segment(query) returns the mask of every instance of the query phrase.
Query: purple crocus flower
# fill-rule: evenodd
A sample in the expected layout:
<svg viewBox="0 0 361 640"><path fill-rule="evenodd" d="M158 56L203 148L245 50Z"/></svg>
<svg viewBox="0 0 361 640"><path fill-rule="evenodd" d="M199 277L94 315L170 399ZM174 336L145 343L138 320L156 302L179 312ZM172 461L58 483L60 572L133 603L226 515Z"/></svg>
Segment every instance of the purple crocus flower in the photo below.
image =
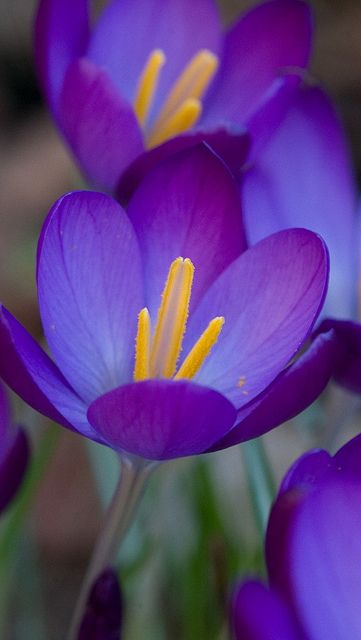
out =
<svg viewBox="0 0 361 640"><path fill-rule="evenodd" d="M309 62L312 31L310 8L302 0L271 0L251 10L223 35L214 0L111 0L92 27L89 21L89 0L40 0L35 32L36 58L39 78L53 116L81 166L93 183L109 190L128 195L141 176L156 162L182 148L206 141L235 169L240 170L244 156L244 127L248 129L257 142L267 137L281 120L299 82L299 69L305 68Z"/></svg>
<svg viewBox="0 0 361 640"><path fill-rule="evenodd" d="M29 450L28 441L24 430L19 427L14 427L11 422L9 406L4 387L0 383L0 488L0 513L4 510L11 500L18 489L26 470L29 456Z"/></svg>
<svg viewBox="0 0 361 640"><path fill-rule="evenodd" d="M8 311L2 308L0 328L0 372L7 383L30 405L63 425L119 451L158 460L202 453L211 448L223 448L267 430L284 417L277 393L291 385L291 400L286 398L287 411L295 411L317 393L328 348L323 336L308 358L316 378L309 375L300 389L298 368L287 367L306 339L319 313L325 296L328 268L327 252L321 238L303 228L273 234L247 251L237 186L221 161L204 147L181 152L151 171L133 195L126 212L112 198L96 192L78 192L65 195L53 206L43 227L38 249L37 274L39 305L46 338L54 360L50 359ZM261 412L275 396L272 414L266 421Z"/></svg>
<svg viewBox="0 0 361 640"><path fill-rule="evenodd" d="M279 230L296 226L306 227L320 234L326 242L330 253L330 282L324 313L334 317L355 318L357 309L358 287L358 253L356 226L356 187L345 137L341 124L329 99L323 91L317 87L304 86L300 90L283 121L265 145L252 166L244 175L242 187L246 229L251 244Z"/></svg>
<svg viewBox="0 0 361 640"><path fill-rule="evenodd" d="M268 587L259 582L249 581L238 587L235 593L232 612L232 622L235 638L241 640L329 640L361 639L361 622L359 605L361 594L361 574L359 569L361 560L361 469L360 465L361 449L361 439L357 438L344 446L333 458L325 451L317 450L307 453L297 461L285 477L270 517L266 540L266 552L269 581Z"/></svg>
<svg viewBox="0 0 361 640"><path fill-rule="evenodd" d="M120 640L121 636L122 612L122 597L117 575L115 571L109 567L102 572L95 582L91 590L83 619L81 623L78 636L78 640Z"/></svg>

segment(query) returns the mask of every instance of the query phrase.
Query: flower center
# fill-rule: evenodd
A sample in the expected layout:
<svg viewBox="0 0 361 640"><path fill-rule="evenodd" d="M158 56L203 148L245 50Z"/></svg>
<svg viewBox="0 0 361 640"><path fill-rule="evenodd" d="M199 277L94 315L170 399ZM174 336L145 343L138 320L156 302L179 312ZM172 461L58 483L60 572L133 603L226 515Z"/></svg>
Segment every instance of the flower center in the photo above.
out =
<svg viewBox="0 0 361 640"><path fill-rule="evenodd" d="M224 323L224 317L216 317L210 322L177 371L177 364L182 348L182 344L187 322L194 271L194 265L188 258L184 259L180 257L171 263L162 296L153 336L151 336L151 322L149 312L146 307L141 310L138 317L138 327L136 339L134 380L138 381L150 378L159 378L190 379L198 372L212 348L217 341Z"/></svg>
<svg viewBox="0 0 361 640"><path fill-rule="evenodd" d="M190 129L198 121L202 111L202 99L217 70L219 62L218 57L209 50L205 49L195 54L174 83L160 110L159 114L146 136L146 144L149 149L162 143L166 140ZM150 54L146 62L139 79L134 105L135 112L140 125L144 130L151 109L156 92L161 70L166 61L166 57L162 49L155 49Z"/></svg>

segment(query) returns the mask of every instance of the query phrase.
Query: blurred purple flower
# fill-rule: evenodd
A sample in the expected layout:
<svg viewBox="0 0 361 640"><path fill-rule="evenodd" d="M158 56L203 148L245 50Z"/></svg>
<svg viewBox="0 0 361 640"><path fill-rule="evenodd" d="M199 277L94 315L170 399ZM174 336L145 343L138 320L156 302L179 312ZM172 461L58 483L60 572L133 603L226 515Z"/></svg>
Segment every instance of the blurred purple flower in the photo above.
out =
<svg viewBox="0 0 361 640"><path fill-rule="evenodd" d="M121 636L121 627L123 616L122 597L118 579L116 572L111 568L106 568L96 581L91 590L83 619L81 623L78 640L120 640Z"/></svg>
<svg viewBox="0 0 361 640"><path fill-rule="evenodd" d="M204 146L175 155L148 174L130 201L127 213L109 196L93 192L78 192L66 195L54 205L44 225L38 248L37 278L39 303L45 335L55 362L51 360L7 310L2 309L0 327L0 372L6 381L28 404L62 424L108 446L149 459L165 459L202 453L210 448L223 448L264 432L284 418L284 410L296 412L318 394L330 356L328 343L322 335L310 354L303 356L302 373L299 364L286 368L306 339L318 315L325 296L328 270L327 252L321 238L306 230L296 229L275 234L246 251L237 186L222 163Z"/></svg>
<svg viewBox="0 0 361 640"><path fill-rule="evenodd" d="M253 165L244 175L242 190L247 236L251 243L282 229L299 226L311 229L323 237L330 251L330 283L324 313L336 317L355 318L358 306L359 250L357 244L356 215L357 209L356 188L349 151L341 124L328 97L317 87L304 86L298 91L298 95L283 121L257 157Z"/></svg>
<svg viewBox="0 0 361 640"><path fill-rule="evenodd" d="M232 623L235 639L240 640L330 640L345 640L361 638L360 600L361 596L361 536L361 440L359 436L346 445L332 458L326 451L317 450L307 453L296 462L285 477L270 516L266 540L266 552L269 581L269 588L257 581L246 582L236 589L232 610Z"/></svg>
<svg viewBox="0 0 361 640"><path fill-rule="evenodd" d="M9 404L6 395L4 387L0 383L0 490L0 513L5 509L16 493L23 478L27 466L29 455L29 450L28 441L24 430L11 424Z"/></svg>
<svg viewBox="0 0 361 640"><path fill-rule="evenodd" d="M301 0L272 0L250 10L223 36L214 0L111 0L91 28L89 18L89 0L40 0L35 32L36 63L41 84L54 118L84 171L93 183L110 190L130 193L137 181L156 162L182 148L206 141L235 169L240 170L244 159L244 128L250 131L257 144L269 135L281 120L299 83L301 70L308 65L312 35L312 23L309 6Z"/></svg>

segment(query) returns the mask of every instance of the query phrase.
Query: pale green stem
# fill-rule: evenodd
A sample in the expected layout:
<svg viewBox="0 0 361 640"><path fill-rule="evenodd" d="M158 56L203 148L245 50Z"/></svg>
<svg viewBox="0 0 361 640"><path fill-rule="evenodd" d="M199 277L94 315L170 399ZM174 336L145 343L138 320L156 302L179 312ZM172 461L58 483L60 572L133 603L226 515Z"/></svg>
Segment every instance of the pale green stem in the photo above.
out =
<svg viewBox="0 0 361 640"><path fill-rule="evenodd" d="M241 448L246 472L251 501L255 519L262 541L267 525L271 505L275 495L275 485L271 469L261 437L257 439L243 443Z"/></svg>
<svg viewBox="0 0 361 640"><path fill-rule="evenodd" d="M120 478L106 516L104 526L101 532L88 567L80 593L75 609L69 633L68 640L77 640L79 629L91 587L96 579L103 570L114 562L120 545L129 527L143 490L146 480L155 465L135 462L127 458L122 458Z"/></svg>

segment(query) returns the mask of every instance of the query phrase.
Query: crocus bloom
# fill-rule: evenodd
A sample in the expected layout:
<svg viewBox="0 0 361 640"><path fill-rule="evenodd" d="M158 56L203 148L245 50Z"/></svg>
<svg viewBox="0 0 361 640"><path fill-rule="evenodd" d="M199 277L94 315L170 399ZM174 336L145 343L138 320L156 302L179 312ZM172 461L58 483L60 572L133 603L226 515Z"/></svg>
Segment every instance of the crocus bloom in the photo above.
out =
<svg viewBox="0 0 361 640"><path fill-rule="evenodd" d="M37 279L39 304L45 335L55 361L51 360L8 311L2 309L0 329L0 372L8 384L32 406L67 427L115 449L146 458L159 460L195 454L233 444L270 428L280 415L278 398L283 382L294 391L294 404L287 403L287 411L296 410L318 390L318 375L313 382L311 375L300 389L298 368L287 367L307 337L324 301L328 269L327 251L321 238L302 228L273 235L246 251L237 186L224 166L205 146L180 153L150 172L134 194L126 212L112 198L96 192L77 192L64 196L53 206L43 228L38 247ZM276 391L272 417L250 426L254 406L259 413ZM310 355L317 373L324 363L325 349L321 346Z"/></svg>
<svg viewBox="0 0 361 640"><path fill-rule="evenodd" d="M330 282L324 313L332 316L350 319L356 317L358 292L358 260L359 251L356 228L356 188L351 167L350 157L342 127L330 101L323 91L316 87L303 86L283 120L244 176L242 190L247 236L252 243L281 229L297 226L306 227L320 234L326 242L330 253Z"/></svg>
<svg viewBox="0 0 361 640"><path fill-rule="evenodd" d="M232 620L235 638L241 640L268 640L272 638L279 640L358 640L361 636L360 600L361 596L361 574L359 569L361 561L361 473L360 469L361 441L358 437L349 443L332 458L326 451L318 450L307 453L297 461L286 476L272 511L268 527L266 542L266 551L269 580L269 587L255 581L245 583L237 589L233 603Z"/></svg>
<svg viewBox="0 0 361 640"><path fill-rule="evenodd" d="M52 113L81 166L93 183L109 190L129 193L142 175L159 159L185 147L206 141L234 168L241 169L244 153L243 128L247 128L255 139L267 137L282 118L299 81L298 69L306 67L309 59L312 27L309 7L300 0L271 0L248 12L223 36L214 0L110 0L93 27L89 23L89 0L40 0L35 32L36 58L39 78Z"/></svg>
<svg viewBox="0 0 361 640"><path fill-rule="evenodd" d="M11 424L9 405L3 385L0 385L0 512L2 512L11 500L19 487L28 463L29 452L28 441L24 430Z"/></svg>
<svg viewBox="0 0 361 640"><path fill-rule="evenodd" d="M91 590L83 619L80 628L78 636L78 640L120 640L121 636L122 612L122 598L118 578L116 573L113 569L109 567L102 572L95 582Z"/></svg>

